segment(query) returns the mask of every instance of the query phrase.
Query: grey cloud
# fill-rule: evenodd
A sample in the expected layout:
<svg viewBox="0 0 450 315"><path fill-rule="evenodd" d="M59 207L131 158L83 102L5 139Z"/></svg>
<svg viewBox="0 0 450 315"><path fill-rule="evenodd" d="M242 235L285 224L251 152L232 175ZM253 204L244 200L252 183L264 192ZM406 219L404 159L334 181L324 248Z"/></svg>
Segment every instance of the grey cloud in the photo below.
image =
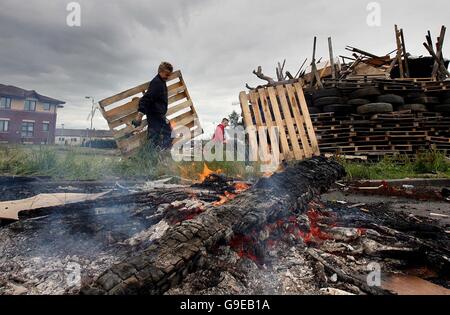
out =
<svg viewBox="0 0 450 315"><path fill-rule="evenodd" d="M250 72L260 64L268 74L273 75L275 63L285 58L289 69L295 72L305 57L310 58L313 35L318 35L318 56L328 57L326 38L332 36L337 54L345 54L344 46L350 44L381 55L394 49L393 25L397 23L404 28L409 51L417 55L426 54L421 44L428 28L436 38L440 26L448 21L450 4L447 0L428 2L416 0L379 1L382 7L382 26L373 28L366 25L366 5L371 1L351 0L340 1L234 0L160 1L80 0L82 11L82 28L66 27L66 4L71 1L32 0L28 1L0 0L0 82L35 90L67 101L66 108L60 112L58 122L68 127L87 128L88 123L86 119L90 106L83 96L92 95L98 100L151 79L160 60L168 60L182 70L206 131L211 133L216 122L238 108L231 106L247 81L251 85L261 84ZM107 128L104 120L98 116L95 121L96 128ZM446 46L446 56L450 52Z"/></svg>

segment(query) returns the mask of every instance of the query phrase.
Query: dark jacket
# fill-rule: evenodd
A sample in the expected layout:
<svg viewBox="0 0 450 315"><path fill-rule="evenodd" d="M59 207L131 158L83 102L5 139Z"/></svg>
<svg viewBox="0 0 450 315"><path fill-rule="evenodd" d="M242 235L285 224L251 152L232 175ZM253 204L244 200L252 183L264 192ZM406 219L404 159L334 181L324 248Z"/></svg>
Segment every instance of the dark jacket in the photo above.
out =
<svg viewBox="0 0 450 315"><path fill-rule="evenodd" d="M149 118L163 118L166 116L168 108L168 94L166 82L162 80L159 74L150 82L149 87L147 91L144 96L140 99L139 106L139 112L143 113Z"/></svg>

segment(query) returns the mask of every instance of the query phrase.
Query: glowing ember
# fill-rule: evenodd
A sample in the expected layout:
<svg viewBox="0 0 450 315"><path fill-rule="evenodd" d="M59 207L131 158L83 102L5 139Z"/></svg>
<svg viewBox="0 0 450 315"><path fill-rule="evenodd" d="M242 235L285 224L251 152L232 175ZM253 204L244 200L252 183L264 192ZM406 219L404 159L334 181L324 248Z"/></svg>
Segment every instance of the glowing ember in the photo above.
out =
<svg viewBox="0 0 450 315"><path fill-rule="evenodd" d="M199 174L199 178L201 182L204 182L208 176L212 175L213 174L221 174L222 172L222 170L220 169L214 171L209 169L207 165L205 164L204 163L204 168L202 173Z"/></svg>
<svg viewBox="0 0 450 315"><path fill-rule="evenodd" d="M242 182L239 182L234 185L235 191L239 193L240 192L242 192L247 190L251 187L247 184Z"/></svg>
<svg viewBox="0 0 450 315"><path fill-rule="evenodd" d="M226 191L224 196L220 196L220 200L212 204L215 206L219 206L224 204L230 200L236 198L236 195L228 192Z"/></svg>
<svg viewBox="0 0 450 315"><path fill-rule="evenodd" d="M256 235L254 232L249 235L245 235L239 234L235 235L229 242L230 247L237 253L239 257L243 258L244 257L250 259L259 265L263 265L263 258L255 252L256 246Z"/></svg>

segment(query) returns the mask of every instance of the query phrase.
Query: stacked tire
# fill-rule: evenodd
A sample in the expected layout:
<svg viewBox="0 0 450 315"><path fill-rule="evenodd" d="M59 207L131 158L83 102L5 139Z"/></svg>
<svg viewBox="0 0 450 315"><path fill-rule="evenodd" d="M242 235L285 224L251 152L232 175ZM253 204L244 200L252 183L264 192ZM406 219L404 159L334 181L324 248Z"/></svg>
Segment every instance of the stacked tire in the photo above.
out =
<svg viewBox="0 0 450 315"><path fill-rule="evenodd" d="M366 87L364 88L358 89L349 94L347 103L355 108L356 112L361 115L370 115L382 113L388 113L394 110L393 102L398 103L404 102L400 96L394 95L381 95L380 91L375 87Z"/></svg>
<svg viewBox="0 0 450 315"><path fill-rule="evenodd" d="M333 112L337 116L344 116L352 113L356 113L362 115L370 115L408 110L414 113L418 113L430 111L441 113L446 116L450 116L450 91L443 93L440 97L434 96L430 96L420 92L412 92L404 96L393 94L382 94L378 88L374 87L364 87L353 91L347 95L342 95L340 90L336 88L330 88L320 89L305 95L309 110L311 114L326 112Z"/></svg>
<svg viewBox="0 0 450 315"><path fill-rule="evenodd" d="M313 105L316 110L320 112L333 112L337 115L346 115L352 113L352 106L347 105L339 90L335 88L330 88L328 89L322 89L318 90L313 93Z"/></svg>
<svg viewBox="0 0 450 315"><path fill-rule="evenodd" d="M434 111L441 113L445 116L450 116L450 91L446 91L441 97L439 106L438 104L434 106Z"/></svg>
<svg viewBox="0 0 450 315"><path fill-rule="evenodd" d="M406 104L404 108L409 109L411 106L411 110L417 112L423 112L427 111L436 112L440 113L446 116L450 116L450 91L442 93L441 97L427 95L424 93L410 93L407 98L410 104Z"/></svg>

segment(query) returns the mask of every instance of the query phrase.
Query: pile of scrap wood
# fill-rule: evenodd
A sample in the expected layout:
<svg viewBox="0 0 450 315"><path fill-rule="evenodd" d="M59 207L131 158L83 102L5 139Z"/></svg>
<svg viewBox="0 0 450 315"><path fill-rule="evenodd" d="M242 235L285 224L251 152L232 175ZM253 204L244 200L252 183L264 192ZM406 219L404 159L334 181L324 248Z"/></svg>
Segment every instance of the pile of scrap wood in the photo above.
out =
<svg viewBox="0 0 450 315"><path fill-rule="evenodd" d="M324 64L321 59L316 60L317 39L314 38L312 62L309 68L305 68L306 59L294 76L285 69L286 61L277 65L276 70L277 76L276 80L264 74L260 66L254 73L258 78L265 80L267 84L253 88L246 84L252 93L273 87L286 86L292 84L300 84L303 88L308 111L311 115L321 153L337 153L348 156L353 155L375 157L399 153L414 154L421 149L438 149L450 154L450 77L447 69L449 61L444 58L442 51L446 30L443 25L440 34L434 44L429 30L424 45L430 56L414 58L407 52L403 30L395 26L395 39L396 49L382 57L348 45L345 49L352 52L352 57L342 56L335 58L331 38L328 39L330 59Z"/></svg>
<svg viewBox="0 0 450 315"><path fill-rule="evenodd" d="M252 72L260 79L266 81L266 84L256 87L252 87L247 84L247 88L253 90L258 88L300 82L306 87L313 89L320 88L332 84L337 85L349 83L360 79L369 80L396 80L392 84L383 82L387 85L397 86L403 83L422 81L426 83L432 81L443 81L450 77L450 73L447 69L449 61L444 58L442 50L446 31L446 27L442 26L439 36L434 44L430 31L427 32L426 40L423 44L430 57L421 56L415 57L408 53L406 48L404 32L395 25L395 49L385 55L380 56L351 46L346 46L346 50L351 52L352 56L335 56L333 50L332 39L328 37L329 60L325 62L321 58L317 59L316 54L317 40L314 36L313 52L310 67L307 67L308 57L303 61L299 70L294 74L286 69L286 60L277 63L275 79L263 73L262 66ZM410 85L414 87L415 83Z"/></svg>

